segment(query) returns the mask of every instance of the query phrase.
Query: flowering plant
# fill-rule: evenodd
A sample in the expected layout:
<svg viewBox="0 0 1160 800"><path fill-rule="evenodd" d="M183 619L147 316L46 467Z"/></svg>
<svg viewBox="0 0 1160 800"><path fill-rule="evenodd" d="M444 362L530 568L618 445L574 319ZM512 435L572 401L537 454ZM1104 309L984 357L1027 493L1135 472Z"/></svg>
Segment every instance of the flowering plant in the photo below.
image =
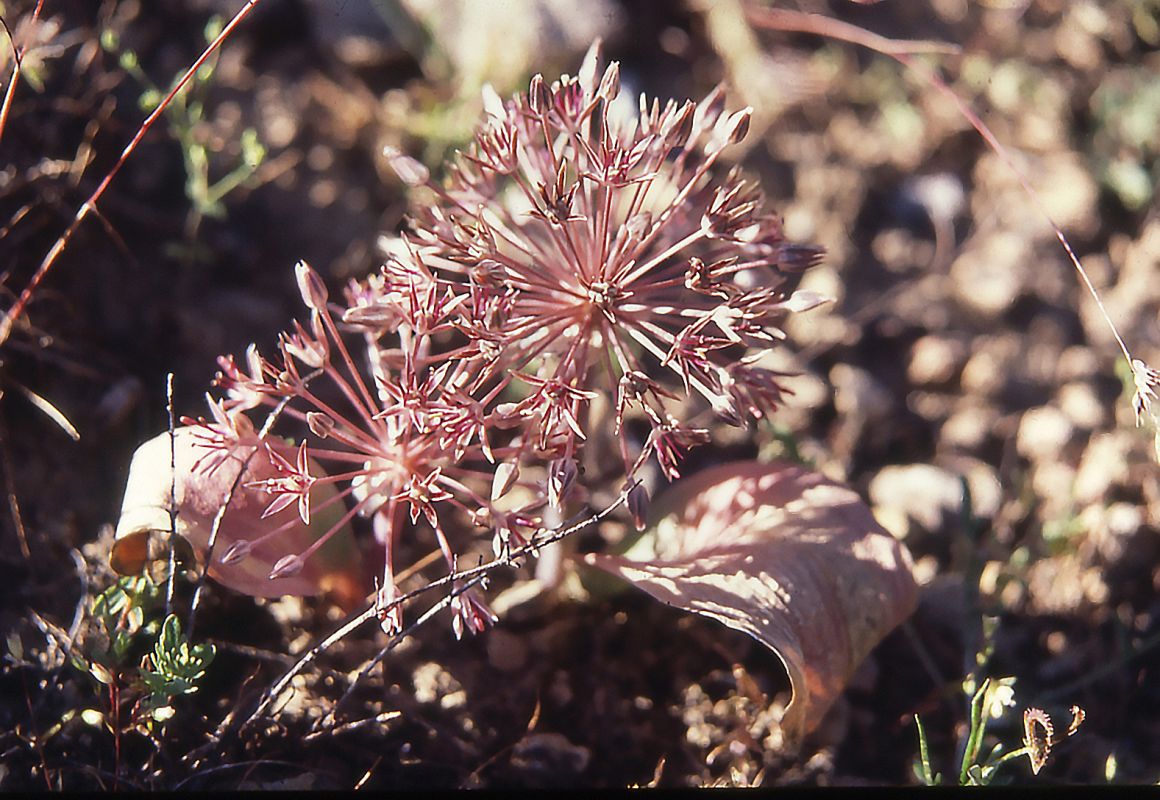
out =
<svg viewBox="0 0 1160 800"><path fill-rule="evenodd" d="M824 301L812 293L793 291L794 277L820 257L820 249L785 242L778 217L766 210L759 189L735 168L720 174L721 153L747 133L750 109L726 113L720 88L697 104L641 100L637 111L620 96L619 66L614 62L598 77L598 48L592 47L577 77L564 76L550 85L537 75L526 92L505 102L485 92L486 121L437 183L420 163L396 151L388 154L398 174L421 198L406 233L385 239L386 263L378 273L347 286L343 303L332 302L322 279L303 262L295 272L310 320L281 335L276 358L266 359L251 346L244 367L229 356L221 358L212 421L199 421L201 447L230 453L255 436L246 411L267 406L302 424L298 447L268 439L269 476L242 483L238 490L265 495L263 544L279 535L278 517L292 514L308 525L326 485L325 505L351 507L302 551L286 553L270 566L269 581L298 575L309 558L356 515L368 518L386 554L378 604L385 629L401 629L394 561L401 534L422 524L431 529L450 570L455 571L454 531L473 526L490 531L498 558L533 541L551 508L555 520L582 486L578 457L601 409L608 409L619 450L616 471L637 526L643 527L649 497L635 475L653 457L669 480L676 478L684 451L709 440L709 431L693 422L704 409L737 426L770 413L782 399L781 375L760 365L759 355L782 338L785 317ZM479 631L494 619L478 596L466 591L455 598L455 631ZM239 537L220 549L221 565L240 563L254 554L254 541Z"/></svg>

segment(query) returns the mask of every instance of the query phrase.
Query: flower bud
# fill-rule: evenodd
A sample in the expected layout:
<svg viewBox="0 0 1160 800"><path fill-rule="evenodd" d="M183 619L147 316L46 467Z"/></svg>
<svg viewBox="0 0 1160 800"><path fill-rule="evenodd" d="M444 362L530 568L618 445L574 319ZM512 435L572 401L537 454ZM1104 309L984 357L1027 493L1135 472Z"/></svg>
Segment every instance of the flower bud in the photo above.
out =
<svg viewBox="0 0 1160 800"><path fill-rule="evenodd" d="M304 260L300 260L295 267L295 273L298 287L304 303L309 308L316 311L321 311L325 309L328 297L328 293L324 283L320 277Z"/></svg>
<svg viewBox="0 0 1160 800"><path fill-rule="evenodd" d="M395 147L387 145L383 149L383 153L391 167L402 182L411 188L425 185L429 181L430 172L421 162L403 153Z"/></svg>
<svg viewBox="0 0 1160 800"><path fill-rule="evenodd" d="M520 414L518 404L513 402L506 402L495 405L494 414L499 418L503 419L515 417Z"/></svg>
<svg viewBox="0 0 1160 800"><path fill-rule="evenodd" d="M301 572L305 565L305 561L299 554L285 556L277 561L267 577L268 580L275 580L294 576Z"/></svg>
<svg viewBox="0 0 1160 800"><path fill-rule="evenodd" d="M481 89L483 107L487 115L495 119L503 119L506 115L504 104L502 99L490 83L485 83Z"/></svg>
<svg viewBox="0 0 1160 800"><path fill-rule="evenodd" d="M256 344L250 344L246 350L246 354L247 364L250 371L250 377L255 381L263 383L264 379L262 366L263 364L262 359Z"/></svg>
<svg viewBox="0 0 1160 800"><path fill-rule="evenodd" d="M494 501L506 494L511 488L519 477L519 471L518 464L514 462L503 462L497 466L494 476L491 491L491 500Z"/></svg>
<svg viewBox="0 0 1160 800"><path fill-rule="evenodd" d="M550 92L543 79L542 75L537 73L531 80L529 88L529 105L531 109L535 114L540 115L547 113L551 105L551 97Z"/></svg>
<svg viewBox="0 0 1160 800"><path fill-rule="evenodd" d="M610 102L616 98L620 91L620 70L618 62L612 62L607 67L601 80L597 94L607 102Z"/></svg>
<svg viewBox="0 0 1160 800"><path fill-rule="evenodd" d="M602 41L598 38L592 42L583 60L577 76L580 85L583 89L586 101L591 99L591 93L596 84L597 69L601 59Z"/></svg>
<svg viewBox="0 0 1160 800"><path fill-rule="evenodd" d="M246 540L238 540L231 545L220 558L220 563L224 565L233 565L241 562L248 558L252 550L252 543Z"/></svg>
<svg viewBox="0 0 1160 800"><path fill-rule="evenodd" d="M833 302L833 298L810 290L798 290L791 295L788 299L781 303L782 307L789 311L799 313L807 311L829 302Z"/></svg>
<svg viewBox="0 0 1160 800"><path fill-rule="evenodd" d="M693 131L694 117L696 110L696 105L688 100L667 125L663 127L661 133L667 146L674 149L685 148Z"/></svg>
<svg viewBox="0 0 1160 800"><path fill-rule="evenodd" d="M643 531L647 526L647 522L650 499L648 491L642 483L637 483L629 492L627 498L627 505L637 531Z"/></svg>

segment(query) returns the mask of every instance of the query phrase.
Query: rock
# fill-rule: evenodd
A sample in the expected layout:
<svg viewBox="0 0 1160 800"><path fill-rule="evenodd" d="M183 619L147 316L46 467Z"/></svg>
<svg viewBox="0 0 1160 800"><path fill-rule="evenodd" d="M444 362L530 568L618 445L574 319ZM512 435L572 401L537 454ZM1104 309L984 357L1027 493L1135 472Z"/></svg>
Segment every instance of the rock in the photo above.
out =
<svg viewBox="0 0 1160 800"><path fill-rule="evenodd" d="M917 340L912 347L907 372L908 381L919 386L946 384L953 380L961 370L966 360L967 352L965 345L961 342L951 338L934 335L927 335Z"/></svg>
<svg viewBox="0 0 1160 800"><path fill-rule="evenodd" d="M988 319L994 319L1002 315L1012 304L1020 293L1021 281L1029 256L1027 239L1024 235L1005 231L986 235L977 235L968 242L964 250L952 264L950 270L956 297L960 304Z"/></svg>
<svg viewBox="0 0 1160 800"><path fill-rule="evenodd" d="M942 527L945 514L955 514L960 510L963 498L960 480L956 475L934 466L923 463L903 466L888 466L879 471L870 482L868 495L881 524L901 539L911 532L909 524L905 531L892 529L887 523L904 517L908 523L915 523L928 531L937 531ZM884 517L878 516L880 509Z"/></svg>
<svg viewBox="0 0 1160 800"><path fill-rule="evenodd" d="M834 389L834 402L839 418L839 425L831 440L832 451L839 460L846 463L874 424L888 419L894 410L893 398L884 386L868 371L840 362L832 368L829 377Z"/></svg>
<svg viewBox="0 0 1160 800"><path fill-rule="evenodd" d="M1101 568L1095 567L1085 567L1076 554L1065 554L1056 557L1041 559L1030 566L1027 579L1029 607L1033 614L1073 614L1086 608L1100 605L1106 602L1109 592L1107 584L1103 580Z"/></svg>
<svg viewBox="0 0 1160 800"><path fill-rule="evenodd" d="M956 395L944 392L928 391L912 391L907 398L907 407L928 422L937 423L943 421L952 413L958 399Z"/></svg>
<svg viewBox="0 0 1160 800"><path fill-rule="evenodd" d="M553 776L558 779L564 775L577 775L585 771L591 759L591 751L585 747L571 743L564 735L553 732L534 732L527 735L517 743L512 750L511 764L519 769Z"/></svg>
<svg viewBox="0 0 1160 800"><path fill-rule="evenodd" d="M1053 406L1042 406L1025 412L1021 418L1016 436L1016 448L1019 454L1032 461L1046 461L1058 458L1060 452L1071 440L1075 432L1074 426L1069 418L1059 409Z"/></svg>
<svg viewBox="0 0 1160 800"><path fill-rule="evenodd" d="M990 520L997 514L1002 501L1003 494L997 471L992 465L978 459L964 456L954 456L939 460L939 466L954 476L961 476L966 479L971 495L973 515Z"/></svg>
<svg viewBox="0 0 1160 800"><path fill-rule="evenodd" d="M1139 505L1123 502L1117 502L1106 506L1096 504L1088 506L1080 516L1080 522L1085 530L1089 532L1090 541L1105 564L1114 564L1120 561L1130 552L1132 545L1145 523L1144 511Z"/></svg>
<svg viewBox="0 0 1160 800"><path fill-rule="evenodd" d="M903 206L919 209L936 225L950 223L963 212L966 206L966 194L961 177L948 171L918 176L909 179L902 185L897 202Z"/></svg>
<svg viewBox="0 0 1160 800"><path fill-rule="evenodd" d="M1055 382L1060 384L1072 381L1099 376L1102 372L1099 360L1091 348L1087 346L1073 345L1064 349L1055 365Z"/></svg>
<svg viewBox="0 0 1160 800"><path fill-rule="evenodd" d="M1009 378L1010 366L1022 349L1016 336L1009 334L1001 335L980 337L974 344L973 352L963 368L960 380L964 393L980 394L988 396L995 396L1004 388Z"/></svg>
<svg viewBox="0 0 1160 800"><path fill-rule="evenodd" d="M1034 465L1030 474L1030 481L1033 492L1042 503L1038 510L1039 519L1045 523L1058 521L1074 512L1073 487L1075 482L1076 470L1068 464L1057 460L1045 460Z"/></svg>
<svg viewBox="0 0 1160 800"><path fill-rule="evenodd" d="M846 416L856 415L862 419L869 421L881 419L889 415L893 409L893 400L886 388L866 370L840 362L831 369L829 377L835 393L835 407L839 415Z"/></svg>
<svg viewBox="0 0 1160 800"><path fill-rule="evenodd" d="M1107 423L1109 415L1106 406L1100 400L1091 384L1079 380L1062 385L1057 395L1056 402L1063 413L1077 428L1089 431L1103 428Z"/></svg>
<svg viewBox="0 0 1160 800"><path fill-rule="evenodd" d="M1121 430L1094 435L1089 441L1080 460L1074 483L1073 492L1077 503L1084 505L1103 500L1112 486L1127 482L1129 477L1128 456L1132 449L1132 437Z"/></svg>
<svg viewBox="0 0 1160 800"><path fill-rule="evenodd" d="M1101 219L1096 209L1099 192L1098 187L1090 172L1085 168L1081 156L1073 152L1057 152L1043 159L1039 166L1041 172L1036 183L1047 214L1071 236L1090 236Z"/></svg>
<svg viewBox="0 0 1160 800"><path fill-rule="evenodd" d="M952 413L942 425L939 436L940 446L952 450L975 451L982 447L993 430L1000 416L998 410L990 405L980 405L970 401L963 401Z"/></svg>

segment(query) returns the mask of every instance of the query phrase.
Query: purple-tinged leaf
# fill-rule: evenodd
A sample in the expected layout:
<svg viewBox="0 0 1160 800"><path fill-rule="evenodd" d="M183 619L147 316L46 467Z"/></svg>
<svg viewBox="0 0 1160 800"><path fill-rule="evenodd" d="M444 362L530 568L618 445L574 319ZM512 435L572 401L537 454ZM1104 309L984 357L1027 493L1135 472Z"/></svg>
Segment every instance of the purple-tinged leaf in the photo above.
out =
<svg viewBox="0 0 1160 800"><path fill-rule="evenodd" d="M259 486L282 475L272 455L273 448L284 449L285 459L295 455L295 449L272 440L262 445L252 431L241 440L210 441L214 428L190 426L176 429L172 455L176 456L177 478L172 479L170 434L164 433L142 444L133 457L111 560L114 569L126 575L139 571L147 558L149 534L169 530L170 486L176 484L177 534L190 543L198 559L203 562L215 517L244 463L246 468L223 517L208 576L231 589L254 596L313 595L330 590L343 605L354 605L365 597L361 562L349 526L345 526L305 562L304 569L292 575L276 569L287 554L301 553L340 520L346 509L332 484L320 483L314 489L315 512L308 526L297 515L283 519L262 517L270 504L270 495ZM307 460L310 474L322 475L321 467Z"/></svg>
<svg viewBox="0 0 1160 800"><path fill-rule="evenodd" d="M625 579L669 605L704 615L752 636L775 651L787 670L794 695L781 723L788 741L795 742L818 725L864 657L915 608L917 593L909 555L903 546L876 523L866 505L850 490L798 465L740 462L706 470L678 484L655 504L656 525L623 556L589 554L585 561Z"/></svg>

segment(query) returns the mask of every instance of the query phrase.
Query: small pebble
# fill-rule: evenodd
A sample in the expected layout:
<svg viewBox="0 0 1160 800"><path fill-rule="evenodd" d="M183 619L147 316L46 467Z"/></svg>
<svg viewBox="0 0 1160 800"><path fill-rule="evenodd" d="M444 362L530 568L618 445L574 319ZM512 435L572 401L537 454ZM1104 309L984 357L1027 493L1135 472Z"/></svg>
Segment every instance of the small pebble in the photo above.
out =
<svg viewBox="0 0 1160 800"><path fill-rule="evenodd" d="M1016 436L1016 450L1023 456L1032 461L1046 461L1059 458L1060 452L1071 440L1075 432L1074 425L1061 410L1053 406L1042 406L1025 412L1020 421Z"/></svg>

